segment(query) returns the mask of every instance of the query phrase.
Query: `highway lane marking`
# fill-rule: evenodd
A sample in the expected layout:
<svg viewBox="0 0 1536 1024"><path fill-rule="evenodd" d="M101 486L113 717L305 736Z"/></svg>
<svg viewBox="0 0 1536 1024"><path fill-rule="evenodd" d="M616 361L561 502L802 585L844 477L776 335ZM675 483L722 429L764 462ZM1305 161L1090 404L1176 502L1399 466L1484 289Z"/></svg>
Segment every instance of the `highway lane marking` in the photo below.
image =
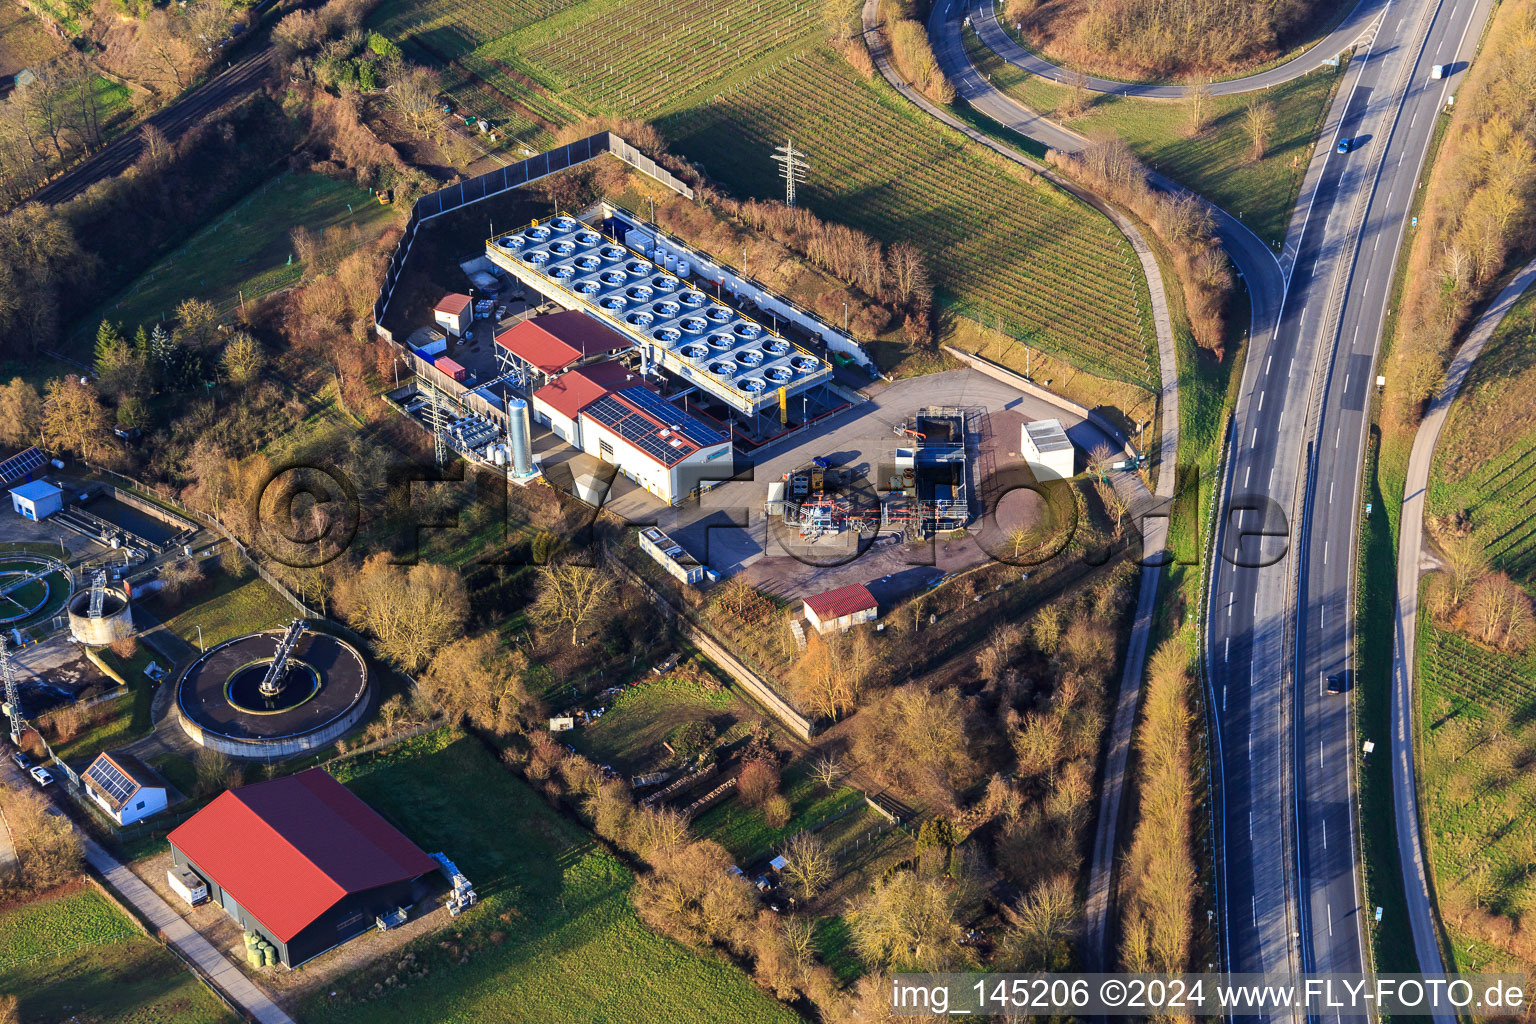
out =
<svg viewBox="0 0 1536 1024"><path fill-rule="evenodd" d="M1231 592L1229 596L1228 617L1231 617L1233 605L1235 598L1235 592Z"/></svg>
<svg viewBox="0 0 1536 1024"><path fill-rule="evenodd" d="M1252 438L1250 444L1251 447L1256 447L1257 428L1255 427L1253 431Z"/></svg>
<svg viewBox="0 0 1536 1024"><path fill-rule="evenodd" d="M1323 848L1327 850L1327 836L1326 821L1322 821L1322 832Z"/></svg>
<svg viewBox="0 0 1536 1024"><path fill-rule="evenodd" d="M1325 540L1323 555L1323 564L1326 565L1328 560L1328 549L1329 545L1327 541Z"/></svg>
<svg viewBox="0 0 1536 1024"><path fill-rule="evenodd" d="M1266 364L1265 373L1268 374L1272 366L1273 360L1273 356L1274 355L1270 354L1267 360Z"/></svg>
<svg viewBox="0 0 1536 1024"><path fill-rule="evenodd" d="M1253 839L1253 815L1250 810L1248 817L1248 828L1250 841Z"/></svg>
<svg viewBox="0 0 1536 1024"><path fill-rule="evenodd" d="M1259 399L1256 411L1262 411L1263 404L1265 395L1265 392L1260 392Z"/></svg>
<svg viewBox="0 0 1536 1024"><path fill-rule="evenodd" d="M1339 446L1339 440L1341 433L1341 427L1336 429L1336 439L1335 448L1337 449Z"/></svg>
<svg viewBox="0 0 1536 1024"><path fill-rule="evenodd" d="M1253 922L1253 926L1257 927L1258 924L1256 910L1256 894L1251 897L1251 902Z"/></svg>
<svg viewBox="0 0 1536 1024"><path fill-rule="evenodd" d="M1334 499L1334 491L1335 483L1330 481L1330 492L1329 501L1331 505Z"/></svg>
<svg viewBox="0 0 1536 1024"><path fill-rule="evenodd" d="M1250 729L1248 736L1248 753L1249 759L1251 762L1253 755L1252 742L1253 734Z"/></svg>
<svg viewBox="0 0 1536 1024"><path fill-rule="evenodd" d="M1331 938L1333 931L1331 909L1331 902L1325 906L1327 906L1328 932Z"/></svg>
<svg viewBox="0 0 1536 1024"><path fill-rule="evenodd" d="M1347 398L1349 388L1350 374L1347 372L1344 384L1344 393Z"/></svg>
<svg viewBox="0 0 1536 1024"><path fill-rule="evenodd" d="M1270 489L1273 490L1273 484L1275 469L1275 467L1272 467L1271 472L1269 476L1269 481Z"/></svg>
<svg viewBox="0 0 1536 1024"><path fill-rule="evenodd" d="M1230 648L1230 637L1228 637L1225 642L1224 653L1224 664L1229 660Z"/></svg>
<svg viewBox="0 0 1536 1024"><path fill-rule="evenodd" d="M1245 475L1245 481L1244 486L1247 487L1251 478L1251 466L1248 466Z"/></svg>

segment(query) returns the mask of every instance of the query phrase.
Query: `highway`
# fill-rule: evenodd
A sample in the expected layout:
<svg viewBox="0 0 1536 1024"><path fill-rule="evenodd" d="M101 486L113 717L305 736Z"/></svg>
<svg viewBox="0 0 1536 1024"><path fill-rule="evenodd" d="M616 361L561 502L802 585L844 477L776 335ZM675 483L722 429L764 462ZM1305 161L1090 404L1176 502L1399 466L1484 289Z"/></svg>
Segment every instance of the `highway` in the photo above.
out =
<svg viewBox="0 0 1536 1024"><path fill-rule="evenodd" d="M1228 969L1286 975L1301 971L1368 970L1358 858L1350 697L1325 693L1328 674L1351 676L1354 547L1361 509L1360 482L1376 359L1396 262L1433 126L1473 53L1491 0L1397 0L1371 8L1366 0L1338 31L1369 29L1330 113L1286 241L1287 277L1265 270L1244 229L1217 215L1220 238L1254 292L1254 324L1228 447L1206 621L1205 655L1216 728L1223 958ZM1079 149L1082 139L1003 97L968 64L959 35L965 7L957 3L935 11L929 25L937 56L961 96L988 117L1058 149ZM1022 67L1021 50L998 29L988 7L968 10L982 37ZM1435 63L1452 65L1450 77L1431 82L1428 69ZM1438 949L1420 949L1420 963L1438 970ZM1221 84L1233 93L1258 84L1257 77ZM1419 944L1433 941L1433 929L1420 929ZM1344 153L1335 151L1339 137L1353 140Z"/></svg>

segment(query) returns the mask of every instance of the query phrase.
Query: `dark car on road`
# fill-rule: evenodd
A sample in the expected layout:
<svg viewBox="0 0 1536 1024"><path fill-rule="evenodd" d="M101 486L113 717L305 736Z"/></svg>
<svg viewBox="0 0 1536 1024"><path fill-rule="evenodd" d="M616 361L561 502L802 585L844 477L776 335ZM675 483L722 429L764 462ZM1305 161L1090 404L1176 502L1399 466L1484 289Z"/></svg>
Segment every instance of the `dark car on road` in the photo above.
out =
<svg viewBox="0 0 1536 1024"><path fill-rule="evenodd" d="M1326 686L1328 694L1342 694L1346 688L1346 675L1343 673L1333 674L1328 676L1326 682Z"/></svg>
<svg viewBox="0 0 1536 1024"><path fill-rule="evenodd" d="M20 751L15 751L9 757L19 770L26 772L32 765L32 763L25 753Z"/></svg>
<svg viewBox="0 0 1536 1024"><path fill-rule="evenodd" d="M1347 137L1341 137L1336 148L1336 152L1340 154L1345 154L1349 152L1351 148L1351 139Z"/></svg>

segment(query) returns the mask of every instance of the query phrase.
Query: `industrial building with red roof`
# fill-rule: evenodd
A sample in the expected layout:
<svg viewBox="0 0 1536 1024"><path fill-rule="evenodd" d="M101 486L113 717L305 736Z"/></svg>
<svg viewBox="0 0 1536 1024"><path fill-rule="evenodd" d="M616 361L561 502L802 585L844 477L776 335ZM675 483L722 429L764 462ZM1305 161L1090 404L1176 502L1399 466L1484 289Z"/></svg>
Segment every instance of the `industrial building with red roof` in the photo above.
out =
<svg viewBox="0 0 1536 1024"><path fill-rule="evenodd" d="M207 882L210 897L247 930L259 934L276 946L281 962L292 968L374 926L377 918L418 902L429 891L423 877L438 869L438 864L380 815L320 767L226 792L168 835L175 865L188 867Z"/></svg>
<svg viewBox="0 0 1536 1024"><path fill-rule="evenodd" d="M496 344L523 362L527 367L548 379L570 368L632 348L631 341L586 313L579 311L566 311L523 320L495 337Z"/></svg>

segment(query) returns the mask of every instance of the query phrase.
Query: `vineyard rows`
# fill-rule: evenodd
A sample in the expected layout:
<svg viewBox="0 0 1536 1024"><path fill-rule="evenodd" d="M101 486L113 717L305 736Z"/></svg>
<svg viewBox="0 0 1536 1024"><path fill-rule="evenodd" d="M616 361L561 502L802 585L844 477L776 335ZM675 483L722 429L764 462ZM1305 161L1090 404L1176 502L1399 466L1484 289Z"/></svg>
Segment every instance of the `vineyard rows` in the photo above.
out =
<svg viewBox="0 0 1536 1024"><path fill-rule="evenodd" d="M819 8L808 0L761 0L725 6L703 0L639 0L613 12L581 20L569 30L547 33L523 50L529 58L556 75L590 105L630 116L650 114L677 106L692 93L726 77L769 51L807 39L823 27Z"/></svg>
<svg viewBox="0 0 1536 1024"><path fill-rule="evenodd" d="M425 44L425 48L448 59L458 58L479 46L523 27L546 19L580 0L420 0L387 0L370 20L377 30L402 43Z"/></svg>
<svg viewBox="0 0 1536 1024"><path fill-rule="evenodd" d="M1428 624L1421 631L1420 662L1423 685L1455 701L1465 701L1482 708L1502 708L1512 716L1522 717L1536 710L1536 668L1528 658L1515 658L1487 649L1456 634Z"/></svg>
<svg viewBox="0 0 1536 1024"><path fill-rule="evenodd" d="M977 157L940 129L881 102L834 54L818 50L756 75L702 108L670 119L662 127L715 178L749 185L757 195L779 194L768 151L789 136L808 153L810 176L801 193L808 205L887 242L910 239L927 253L937 287L960 302L992 315L983 320L1096 373L1147 385L1157 376L1150 361L1151 327L1138 284L1139 264L1121 235L1101 215L1043 186L1022 182L997 165Z"/></svg>

